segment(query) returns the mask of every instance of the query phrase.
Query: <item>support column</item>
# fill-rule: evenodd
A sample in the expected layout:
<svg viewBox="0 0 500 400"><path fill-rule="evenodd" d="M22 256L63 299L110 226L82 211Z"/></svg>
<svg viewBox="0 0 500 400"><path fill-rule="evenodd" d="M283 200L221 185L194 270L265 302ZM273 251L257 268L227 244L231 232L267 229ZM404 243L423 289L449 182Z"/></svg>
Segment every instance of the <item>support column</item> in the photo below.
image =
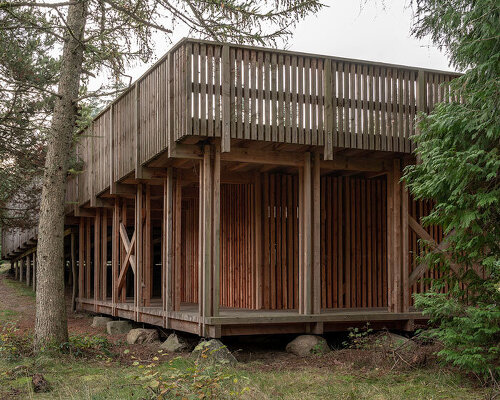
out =
<svg viewBox="0 0 500 400"><path fill-rule="evenodd" d="M313 261L312 254L312 220L311 177L311 155L308 151L304 156L304 165L299 175L299 191L299 246L300 250L299 269L299 313L304 314L312 314L312 265Z"/></svg>
<svg viewBox="0 0 500 400"><path fill-rule="evenodd" d="M78 277L76 268L75 251L75 234L72 229L70 236L70 257L72 276L72 301L71 306L73 311L77 310L76 309L77 285ZM34 265L34 271L35 269L35 263Z"/></svg>
<svg viewBox="0 0 500 400"><path fill-rule="evenodd" d="M19 262L17 261L15 261L14 266L15 280L18 280L19 278Z"/></svg>
<svg viewBox="0 0 500 400"><path fill-rule="evenodd" d="M321 193L320 188L321 183L320 172L320 153L316 152L314 156L312 172L312 225L312 256L313 260L312 267L312 280L313 285L312 314L319 314L321 310L321 217L320 219L321 203L320 197Z"/></svg>
<svg viewBox="0 0 500 400"><path fill-rule="evenodd" d="M101 232L101 291L100 296L102 300L106 300L107 296L107 269L108 249L107 251L108 237L107 231L108 225L108 213L107 209L103 209L102 213Z"/></svg>
<svg viewBox="0 0 500 400"><path fill-rule="evenodd" d="M219 309L219 285L220 263L220 150L217 146L213 152L209 144L204 147L204 157L201 163L200 182L200 225L199 229L200 243L200 296L199 300L200 316L204 318L218 315ZM203 325L202 335L209 334Z"/></svg>
<svg viewBox="0 0 500 400"><path fill-rule="evenodd" d="M142 294L142 284L143 256L143 211L144 206L143 197L143 184L138 184L137 189L135 205L135 224L136 242L135 249L136 271L134 278L134 291L135 317L138 322L139 319L139 307L143 307Z"/></svg>
<svg viewBox="0 0 500 400"><path fill-rule="evenodd" d="M149 306L152 293L152 263L151 256L152 258L151 247L151 189L150 185L146 185L145 201L144 205L145 209L143 213L145 216L144 226L143 243L143 263L144 269L143 298L144 306Z"/></svg>
<svg viewBox="0 0 500 400"><path fill-rule="evenodd" d="M115 198L113 211L112 230L112 315L116 317L116 305L118 298L119 294L117 290L120 255L119 236L120 212L120 208L119 199Z"/></svg>
<svg viewBox="0 0 500 400"><path fill-rule="evenodd" d="M163 195L163 208L162 231L162 291L163 309L165 317L164 324L165 328L170 329L170 323L169 314L172 310L172 304L173 284L172 280L173 274L173 205L173 168L169 167L167 170L167 175L163 183L164 192Z"/></svg>
<svg viewBox="0 0 500 400"><path fill-rule="evenodd" d="M172 287L173 301L173 308L176 312L180 310L181 296L180 298L181 282L181 244L182 216L182 188L180 171L177 171L175 194L175 232L174 236L175 240L175 249L174 253L175 255L174 278ZM197 279L201 280L200 275ZM202 257L199 253L199 259Z"/></svg>
<svg viewBox="0 0 500 400"><path fill-rule="evenodd" d="M91 241L90 234L91 222L90 224L91 219L86 217L85 222L85 260L84 264L85 272L85 298L90 300L91 292L91 284L90 280L91 276Z"/></svg>
<svg viewBox="0 0 500 400"><path fill-rule="evenodd" d="M37 292L36 291L37 269L37 255L36 250L33 254L33 272L32 283L33 291Z"/></svg>
<svg viewBox="0 0 500 400"><path fill-rule="evenodd" d="M255 189L254 193L255 197L254 199L255 209L254 233L255 249L254 253L255 255L255 268L254 272L255 280L255 297L256 301L255 306L256 309L262 309L263 307L262 285L263 281L262 246L262 192L261 172L257 171L255 172L254 183Z"/></svg>
<svg viewBox="0 0 500 400"><path fill-rule="evenodd" d="M23 258L21 258L20 268L19 281L22 282L23 282L24 278L24 271L25 259Z"/></svg>
<svg viewBox="0 0 500 400"><path fill-rule="evenodd" d="M27 255L26 258L26 285L29 286L31 285L31 255Z"/></svg>
<svg viewBox="0 0 500 400"><path fill-rule="evenodd" d="M100 291L100 283L101 259L101 255L100 251L101 247L101 237L100 233L101 229L101 210L97 208L94 223L94 258L93 262L94 270L94 310L96 313L98 309L97 304L99 299Z"/></svg>
<svg viewBox="0 0 500 400"><path fill-rule="evenodd" d="M388 309L392 312L401 312L402 308L402 287L401 280L402 258L402 246L401 201L401 186L399 182L401 176L400 169L400 159L393 159L393 169L387 174L387 220L388 240L387 244L388 278Z"/></svg>
<svg viewBox="0 0 500 400"><path fill-rule="evenodd" d="M78 260L78 298L83 298L84 292L84 233L84 219L80 217L79 224L79 233L78 241L79 239Z"/></svg>

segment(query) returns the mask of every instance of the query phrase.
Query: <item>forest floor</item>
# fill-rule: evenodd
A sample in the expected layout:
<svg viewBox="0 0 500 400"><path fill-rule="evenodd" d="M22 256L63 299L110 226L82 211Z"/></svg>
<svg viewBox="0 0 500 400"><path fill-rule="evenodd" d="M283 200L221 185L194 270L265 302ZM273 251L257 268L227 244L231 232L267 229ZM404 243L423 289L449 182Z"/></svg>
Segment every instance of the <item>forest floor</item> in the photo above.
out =
<svg viewBox="0 0 500 400"><path fill-rule="evenodd" d="M302 358L286 353L284 349L291 337L283 336L232 339L224 342L240 362L233 368L202 368L189 359L189 353L166 354L156 345L127 345L124 335L107 335L103 328L91 328L91 314L68 312L70 343L58 349L49 349L36 355L32 353L30 345L34 328L35 296L31 289L9 277L7 267L0 267L0 399L189 399L221 399L225 398L260 399L482 399L495 398L490 389L480 386L478 381L447 367L440 365L429 349L417 366L397 361L379 350L370 348L342 348L347 335L333 335L327 338L336 349L323 356L315 355ZM34 374L42 374L48 383L51 391L44 393L34 393L32 382Z"/></svg>

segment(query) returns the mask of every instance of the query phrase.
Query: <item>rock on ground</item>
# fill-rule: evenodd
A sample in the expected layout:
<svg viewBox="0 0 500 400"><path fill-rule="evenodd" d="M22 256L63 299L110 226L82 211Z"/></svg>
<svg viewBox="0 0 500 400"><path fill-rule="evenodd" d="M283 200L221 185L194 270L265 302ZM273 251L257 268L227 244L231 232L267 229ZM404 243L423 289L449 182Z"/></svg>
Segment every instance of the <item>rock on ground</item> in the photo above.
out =
<svg viewBox="0 0 500 400"><path fill-rule="evenodd" d="M112 319L108 317L99 316L95 316L93 319L92 325L90 326L95 327L106 327L107 323L111 321L112 321Z"/></svg>
<svg viewBox="0 0 500 400"><path fill-rule="evenodd" d="M126 338L128 344L140 344L153 343L159 339L158 331L155 329L150 329L136 328L129 331L127 335L127 340Z"/></svg>
<svg viewBox="0 0 500 400"><path fill-rule="evenodd" d="M132 324L128 321L111 321L106 324L107 333L111 335L114 334L121 334L128 333L132 328Z"/></svg>
<svg viewBox="0 0 500 400"><path fill-rule="evenodd" d="M330 349L325 339L319 336L311 335L300 335L290 342L286 347L286 351L296 355L302 357L308 356L314 354L323 354L328 353Z"/></svg>
<svg viewBox="0 0 500 400"><path fill-rule="evenodd" d="M160 348L168 352L181 352L188 349L188 345L184 340L180 338L174 333L173 333L168 336L168 337L160 346Z"/></svg>
<svg viewBox="0 0 500 400"><path fill-rule="evenodd" d="M223 343L216 339L212 339L207 341L202 341L196 346L190 356L195 359L199 364L203 365L210 364L214 365L215 364L233 366L237 364L237 360L236 359Z"/></svg>
<svg viewBox="0 0 500 400"><path fill-rule="evenodd" d="M50 386L42 374L38 373L37 373L32 376L32 381L33 389L35 393L41 393L50 391Z"/></svg>

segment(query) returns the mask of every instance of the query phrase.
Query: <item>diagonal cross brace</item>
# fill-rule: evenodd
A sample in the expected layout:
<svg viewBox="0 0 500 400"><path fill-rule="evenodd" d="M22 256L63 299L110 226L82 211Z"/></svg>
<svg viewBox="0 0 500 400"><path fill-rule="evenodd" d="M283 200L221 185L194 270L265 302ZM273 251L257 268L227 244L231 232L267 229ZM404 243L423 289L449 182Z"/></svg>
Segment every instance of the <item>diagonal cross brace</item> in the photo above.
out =
<svg viewBox="0 0 500 400"><path fill-rule="evenodd" d="M133 249L134 251L136 240L136 233L135 231L130 241L127 235L126 229L122 223L120 225L120 236L124 247L126 252L126 255L123 262L118 280L117 289L118 293L121 290L125 282L126 275L129 264L132 268L134 275L136 272L136 265L135 254L132 254Z"/></svg>
<svg viewBox="0 0 500 400"><path fill-rule="evenodd" d="M443 239L443 241L438 245L432 236L410 215L408 215L408 222L411 229L422 239L428 242L428 244L432 247L433 251L438 252L445 252L449 245L449 242L446 241L446 238L453 234L453 231ZM413 285L418 279L422 277L425 272L429 267L428 263L422 262L414 269L409 278L409 286ZM459 274L459 266L450 261L450 266L455 273Z"/></svg>

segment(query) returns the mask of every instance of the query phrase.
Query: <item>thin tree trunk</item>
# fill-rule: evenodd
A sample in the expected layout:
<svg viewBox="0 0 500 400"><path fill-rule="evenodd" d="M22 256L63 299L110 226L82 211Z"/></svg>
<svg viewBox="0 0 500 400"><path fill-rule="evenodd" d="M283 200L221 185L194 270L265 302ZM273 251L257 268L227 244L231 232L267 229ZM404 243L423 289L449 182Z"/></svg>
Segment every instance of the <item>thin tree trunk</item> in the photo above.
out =
<svg viewBox="0 0 500 400"><path fill-rule="evenodd" d="M77 110L75 101L78 97L84 50L82 40L86 23L87 5L86 0L77 0L68 7L67 28L63 50L57 99L55 104L50 135L48 141L40 209L38 249L38 265L36 301L35 346L38 349L49 343L62 343L68 341L68 334L64 293L64 204L69 156L71 152Z"/></svg>

